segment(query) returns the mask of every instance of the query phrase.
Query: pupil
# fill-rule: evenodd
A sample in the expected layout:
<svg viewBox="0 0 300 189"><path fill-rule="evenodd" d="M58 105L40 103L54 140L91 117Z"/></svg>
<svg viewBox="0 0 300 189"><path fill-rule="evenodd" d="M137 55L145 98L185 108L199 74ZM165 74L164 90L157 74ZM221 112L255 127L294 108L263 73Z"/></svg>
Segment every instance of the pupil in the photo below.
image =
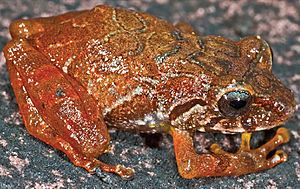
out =
<svg viewBox="0 0 300 189"><path fill-rule="evenodd" d="M248 91L244 90L236 90L238 91L233 91L225 93L218 102L218 106L220 111L224 116L229 117L236 117L241 115L245 113L248 109L251 103L252 99L251 95Z"/></svg>
<svg viewBox="0 0 300 189"><path fill-rule="evenodd" d="M246 106L247 102L244 100L232 100L229 104L231 107L237 110L238 110Z"/></svg>

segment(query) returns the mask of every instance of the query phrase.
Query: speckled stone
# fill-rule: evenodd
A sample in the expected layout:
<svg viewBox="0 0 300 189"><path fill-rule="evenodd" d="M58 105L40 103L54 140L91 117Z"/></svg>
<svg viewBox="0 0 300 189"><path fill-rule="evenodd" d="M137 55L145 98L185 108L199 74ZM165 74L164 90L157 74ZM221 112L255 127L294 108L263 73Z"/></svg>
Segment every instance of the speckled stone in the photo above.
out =
<svg viewBox="0 0 300 189"><path fill-rule="evenodd" d="M135 0L123 1L109 0L57 0L53 1L39 0L34 1L28 0L0 0L0 50L10 38L8 30L9 23L15 19L55 15L72 10L90 9L98 4L108 4L125 7L147 12L173 22L184 21L193 25L203 35L211 34L224 36L236 40L249 35L259 35L270 43L273 49L274 57L273 71L288 86L294 90L297 102L297 110L294 117L284 125L291 130L291 141L282 147L289 155L288 161L272 169L259 173L255 173L238 177L218 177L184 180L178 174L172 147L171 137L165 136L159 148L150 148L145 145L142 137L137 134L115 131L111 131L112 139L112 151L100 158L106 162L113 163L121 163L135 169L136 173L134 180L130 181L124 181L113 174L105 174L101 177L87 173L86 171L71 164L64 154L30 136L23 125L8 77L3 52L0 56L0 168L0 188L142 188L194 188L300 188L300 113L299 109L300 95L300 1L296 0L277 1L269 0L248 1L244 0L231 1L227 0L188 0L184 1L178 0L145 0L141 1ZM207 151L207 147L214 142L219 142L226 150L233 151L239 146L239 135L226 136L218 134L202 134L198 133L195 137L197 150L203 152ZM265 137L269 137L275 132L271 130L266 132L259 132L252 141L254 146L260 144Z"/></svg>

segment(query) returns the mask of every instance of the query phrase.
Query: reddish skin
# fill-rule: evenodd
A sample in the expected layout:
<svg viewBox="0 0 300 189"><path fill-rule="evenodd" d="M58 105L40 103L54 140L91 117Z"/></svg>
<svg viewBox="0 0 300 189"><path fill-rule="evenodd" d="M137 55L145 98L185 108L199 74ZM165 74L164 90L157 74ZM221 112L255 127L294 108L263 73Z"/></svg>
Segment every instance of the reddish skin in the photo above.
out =
<svg viewBox="0 0 300 189"><path fill-rule="evenodd" d="M4 49L11 81L26 128L33 136L62 151L67 155L71 162L91 172L98 168L108 172L113 172L125 178L133 176L133 170L119 165L108 165L96 159L107 150L110 142L107 126L142 132L166 132L172 135L179 173L185 178L213 176L240 175L267 169L287 160L287 155L279 149L271 159L266 159L267 154L281 144L288 142L289 138L287 129L279 128L273 139L257 149L250 149L250 132L272 128L281 124L293 113L295 106L294 96L271 72L272 56L268 44L258 37L248 37L236 42L217 36L198 36L189 25L182 23L174 25L150 15L106 6L98 6L89 11L73 12L53 17L14 21L10 27L12 39ZM242 143L239 151L233 154L222 151L217 144L212 145L210 154L198 154L194 151L192 137L196 130L207 132L242 133ZM228 100L224 93L246 91L251 100L243 111L239 109L237 114L229 116L233 110L223 109ZM220 99L225 97L225 103L219 103Z"/></svg>

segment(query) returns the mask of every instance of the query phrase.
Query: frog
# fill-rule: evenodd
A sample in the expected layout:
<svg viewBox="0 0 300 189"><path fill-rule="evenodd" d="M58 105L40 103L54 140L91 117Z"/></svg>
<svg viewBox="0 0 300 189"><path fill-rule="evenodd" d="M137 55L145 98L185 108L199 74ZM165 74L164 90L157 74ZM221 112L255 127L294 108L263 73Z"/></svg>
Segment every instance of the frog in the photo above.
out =
<svg viewBox="0 0 300 189"><path fill-rule="evenodd" d="M273 55L270 45L259 36L248 36L235 41L216 35L201 35L188 24L181 22L174 24L147 13L104 5L99 5L91 9L65 13L60 15L41 18L21 19L13 21L9 28L12 38L3 49L11 83L25 127L32 136L63 152L74 165L93 173L100 171L114 173L125 179L133 178L134 170L121 164L113 165L100 161L98 157L109 151L110 141L109 128L144 133L167 133L173 140L174 152L179 174L186 179L214 176L237 176L269 169L287 160L287 154L276 147L289 142L289 130L281 126L271 139L259 147L252 149L250 142L253 132L267 130L282 125L295 111L295 100L293 92L285 86L272 72ZM225 151L217 143L211 144L209 153L197 153L194 147L193 137L197 131L230 134L241 133L241 142L238 151L234 153ZM275 151L269 158L268 153Z"/></svg>

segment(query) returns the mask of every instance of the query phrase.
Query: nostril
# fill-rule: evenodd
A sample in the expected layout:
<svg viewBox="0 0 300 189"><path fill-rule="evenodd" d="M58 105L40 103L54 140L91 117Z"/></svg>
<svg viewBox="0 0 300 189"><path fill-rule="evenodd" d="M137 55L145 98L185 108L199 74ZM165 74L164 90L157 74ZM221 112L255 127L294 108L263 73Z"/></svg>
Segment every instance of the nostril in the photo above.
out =
<svg viewBox="0 0 300 189"><path fill-rule="evenodd" d="M281 112L285 110L285 106L283 104L279 104L277 108L279 112L280 111Z"/></svg>

